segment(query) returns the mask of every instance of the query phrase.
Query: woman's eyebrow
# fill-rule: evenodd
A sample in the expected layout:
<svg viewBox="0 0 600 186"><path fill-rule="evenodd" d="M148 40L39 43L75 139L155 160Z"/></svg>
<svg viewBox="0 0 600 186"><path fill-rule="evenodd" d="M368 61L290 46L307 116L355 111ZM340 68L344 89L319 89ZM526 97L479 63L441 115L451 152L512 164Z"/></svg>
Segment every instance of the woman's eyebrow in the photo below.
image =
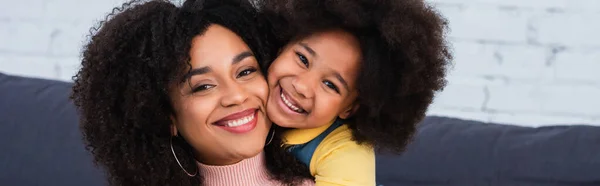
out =
<svg viewBox="0 0 600 186"><path fill-rule="evenodd" d="M183 76L182 82L183 82L195 75L200 75L205 74L212 71L212 69L211 68L207 66L207 67L198 68L190 70L185 76ZM232 64L235 64L240 62L244 59L248 57L255 56L249 51L245 51L235 56L232 60Z"/></svg>
<svg viewBox="0 0 600 186"><path fill-rule="evenodd" d="M200 75L205 74L212 71L212 69L210 67L206 66L207 67L198 68L190 70L185 76L183 76L182 82L183 82L195 75Z"/></svg>
<svg viewBox="0 0 600 186"><path fill-rule="evenodd" d="M244 59L248 57L254 56L252 52L250 51L245 51L235 56L232 60L232 65L234 65L240 62Z"/></svg>

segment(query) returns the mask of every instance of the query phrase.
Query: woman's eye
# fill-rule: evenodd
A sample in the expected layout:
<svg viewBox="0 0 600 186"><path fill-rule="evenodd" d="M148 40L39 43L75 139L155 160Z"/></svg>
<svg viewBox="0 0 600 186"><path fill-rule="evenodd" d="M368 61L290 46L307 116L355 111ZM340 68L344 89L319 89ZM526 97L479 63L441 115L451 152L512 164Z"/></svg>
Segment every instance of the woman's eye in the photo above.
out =
<svg viewBox="0 0 600 186"><path fill-rule="evenodd" d="M335 91L335 92L340 93L339 90L336 85L329 81L323 81L324 84L329 88Z"/></svg>
<svg viewBox="0 0 600 186"><path fill-rule="evenodd" d="M307 58L302 54L298 52L296 52L296 54L298 57L298 58L302 64L303 63L306 67L309 67L309 62Z"/></svg>
<svg viewBox="0 0 600 186"><path fill-rule="evenodd" d="M200 85L196 87L191 91L196 92L207 90L211 88L215 87L215 85L205 84L201 85Z"/></svg>
<svg viewBox="0 0 600 186"><path fill-rule="evenodd" d="M257 69L255 68L249 68L251 69L247 69L240 72L237 76L237 78L243 77L251 74L257 71Z"/></svg>

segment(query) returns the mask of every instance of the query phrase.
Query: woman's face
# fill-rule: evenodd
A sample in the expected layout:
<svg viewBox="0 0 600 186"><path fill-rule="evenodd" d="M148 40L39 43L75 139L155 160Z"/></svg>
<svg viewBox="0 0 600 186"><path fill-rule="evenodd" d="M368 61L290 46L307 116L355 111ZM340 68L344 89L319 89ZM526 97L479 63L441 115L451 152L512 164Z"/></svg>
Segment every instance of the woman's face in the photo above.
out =
<svg viewBox="0 0 600 186"><path fill-rule="evenodd" d="M336 30L318 33L287 45L269 68L268 80L270 93L267 108L268 115L273 122L281 126L293 128L316 128L331 123L336 117L347 118L357 107L354 103L357 96L356 81L360 64L360 49L357 39L352 35L343 31Z"/></svg>
<svg viewBox="0 0 600 186"><path fill-rule="evenodd" d="M257 155L262 151L271 123L266 117L266 100L268 96L268 88L264 77L252 52L242 39L237 35L223 26L214 24L209 26L205 33L193 38L190 52L191 60L191 70L186 72L186 81L174 87L170 93L176 114L172 117L174 124L172 133L182 135L185 139L195 150L195 156L197 160L205 164L214 165L229 165Z"/></svg>

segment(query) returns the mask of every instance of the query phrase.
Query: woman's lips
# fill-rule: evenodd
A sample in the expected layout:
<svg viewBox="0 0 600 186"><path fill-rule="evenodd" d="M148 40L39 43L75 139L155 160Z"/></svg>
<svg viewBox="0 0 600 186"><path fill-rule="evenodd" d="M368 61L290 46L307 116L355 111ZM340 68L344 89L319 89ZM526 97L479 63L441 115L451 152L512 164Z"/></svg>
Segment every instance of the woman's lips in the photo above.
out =
<svg viewBox="0 0 600 186"><path fill-rule="evenodd" d="M256 127L258 118L258 109L250 109L243 111L229 115L218 121L213 124L227 131L234 133L245 133L250 131Z"/></svg>

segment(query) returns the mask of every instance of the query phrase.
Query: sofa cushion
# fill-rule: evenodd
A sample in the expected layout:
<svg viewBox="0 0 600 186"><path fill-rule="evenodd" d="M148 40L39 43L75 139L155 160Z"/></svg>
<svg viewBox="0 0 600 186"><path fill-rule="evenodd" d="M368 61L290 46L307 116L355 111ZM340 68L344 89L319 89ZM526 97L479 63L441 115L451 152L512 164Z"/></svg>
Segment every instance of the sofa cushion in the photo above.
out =
<svg viewBox="0 0 600 186"><path fill-rule="evenodd" d="M86 185L90 186L97 185L107 185L102 172L93 165L91 155L86 151L82 142L82 138L78 125L77 116L73 105L68 97L72 86L70 83L48 80L11 76L0 73L0 150L0 185L57 185L72 186Z"/></svg>
<svg viewBox="0 0 600 186"><path fill-rule="evenodd" d="M377 171L378 185L427 186L463 186L467 185L518 186L524 185L563 186L571 185L575 186L600 185L600 127L579 125L569 126L554 126L534 128L495 124L440 117L427 117L420 125L414 142L407 147L407 151L401 155L377 154Z"/></svg>

